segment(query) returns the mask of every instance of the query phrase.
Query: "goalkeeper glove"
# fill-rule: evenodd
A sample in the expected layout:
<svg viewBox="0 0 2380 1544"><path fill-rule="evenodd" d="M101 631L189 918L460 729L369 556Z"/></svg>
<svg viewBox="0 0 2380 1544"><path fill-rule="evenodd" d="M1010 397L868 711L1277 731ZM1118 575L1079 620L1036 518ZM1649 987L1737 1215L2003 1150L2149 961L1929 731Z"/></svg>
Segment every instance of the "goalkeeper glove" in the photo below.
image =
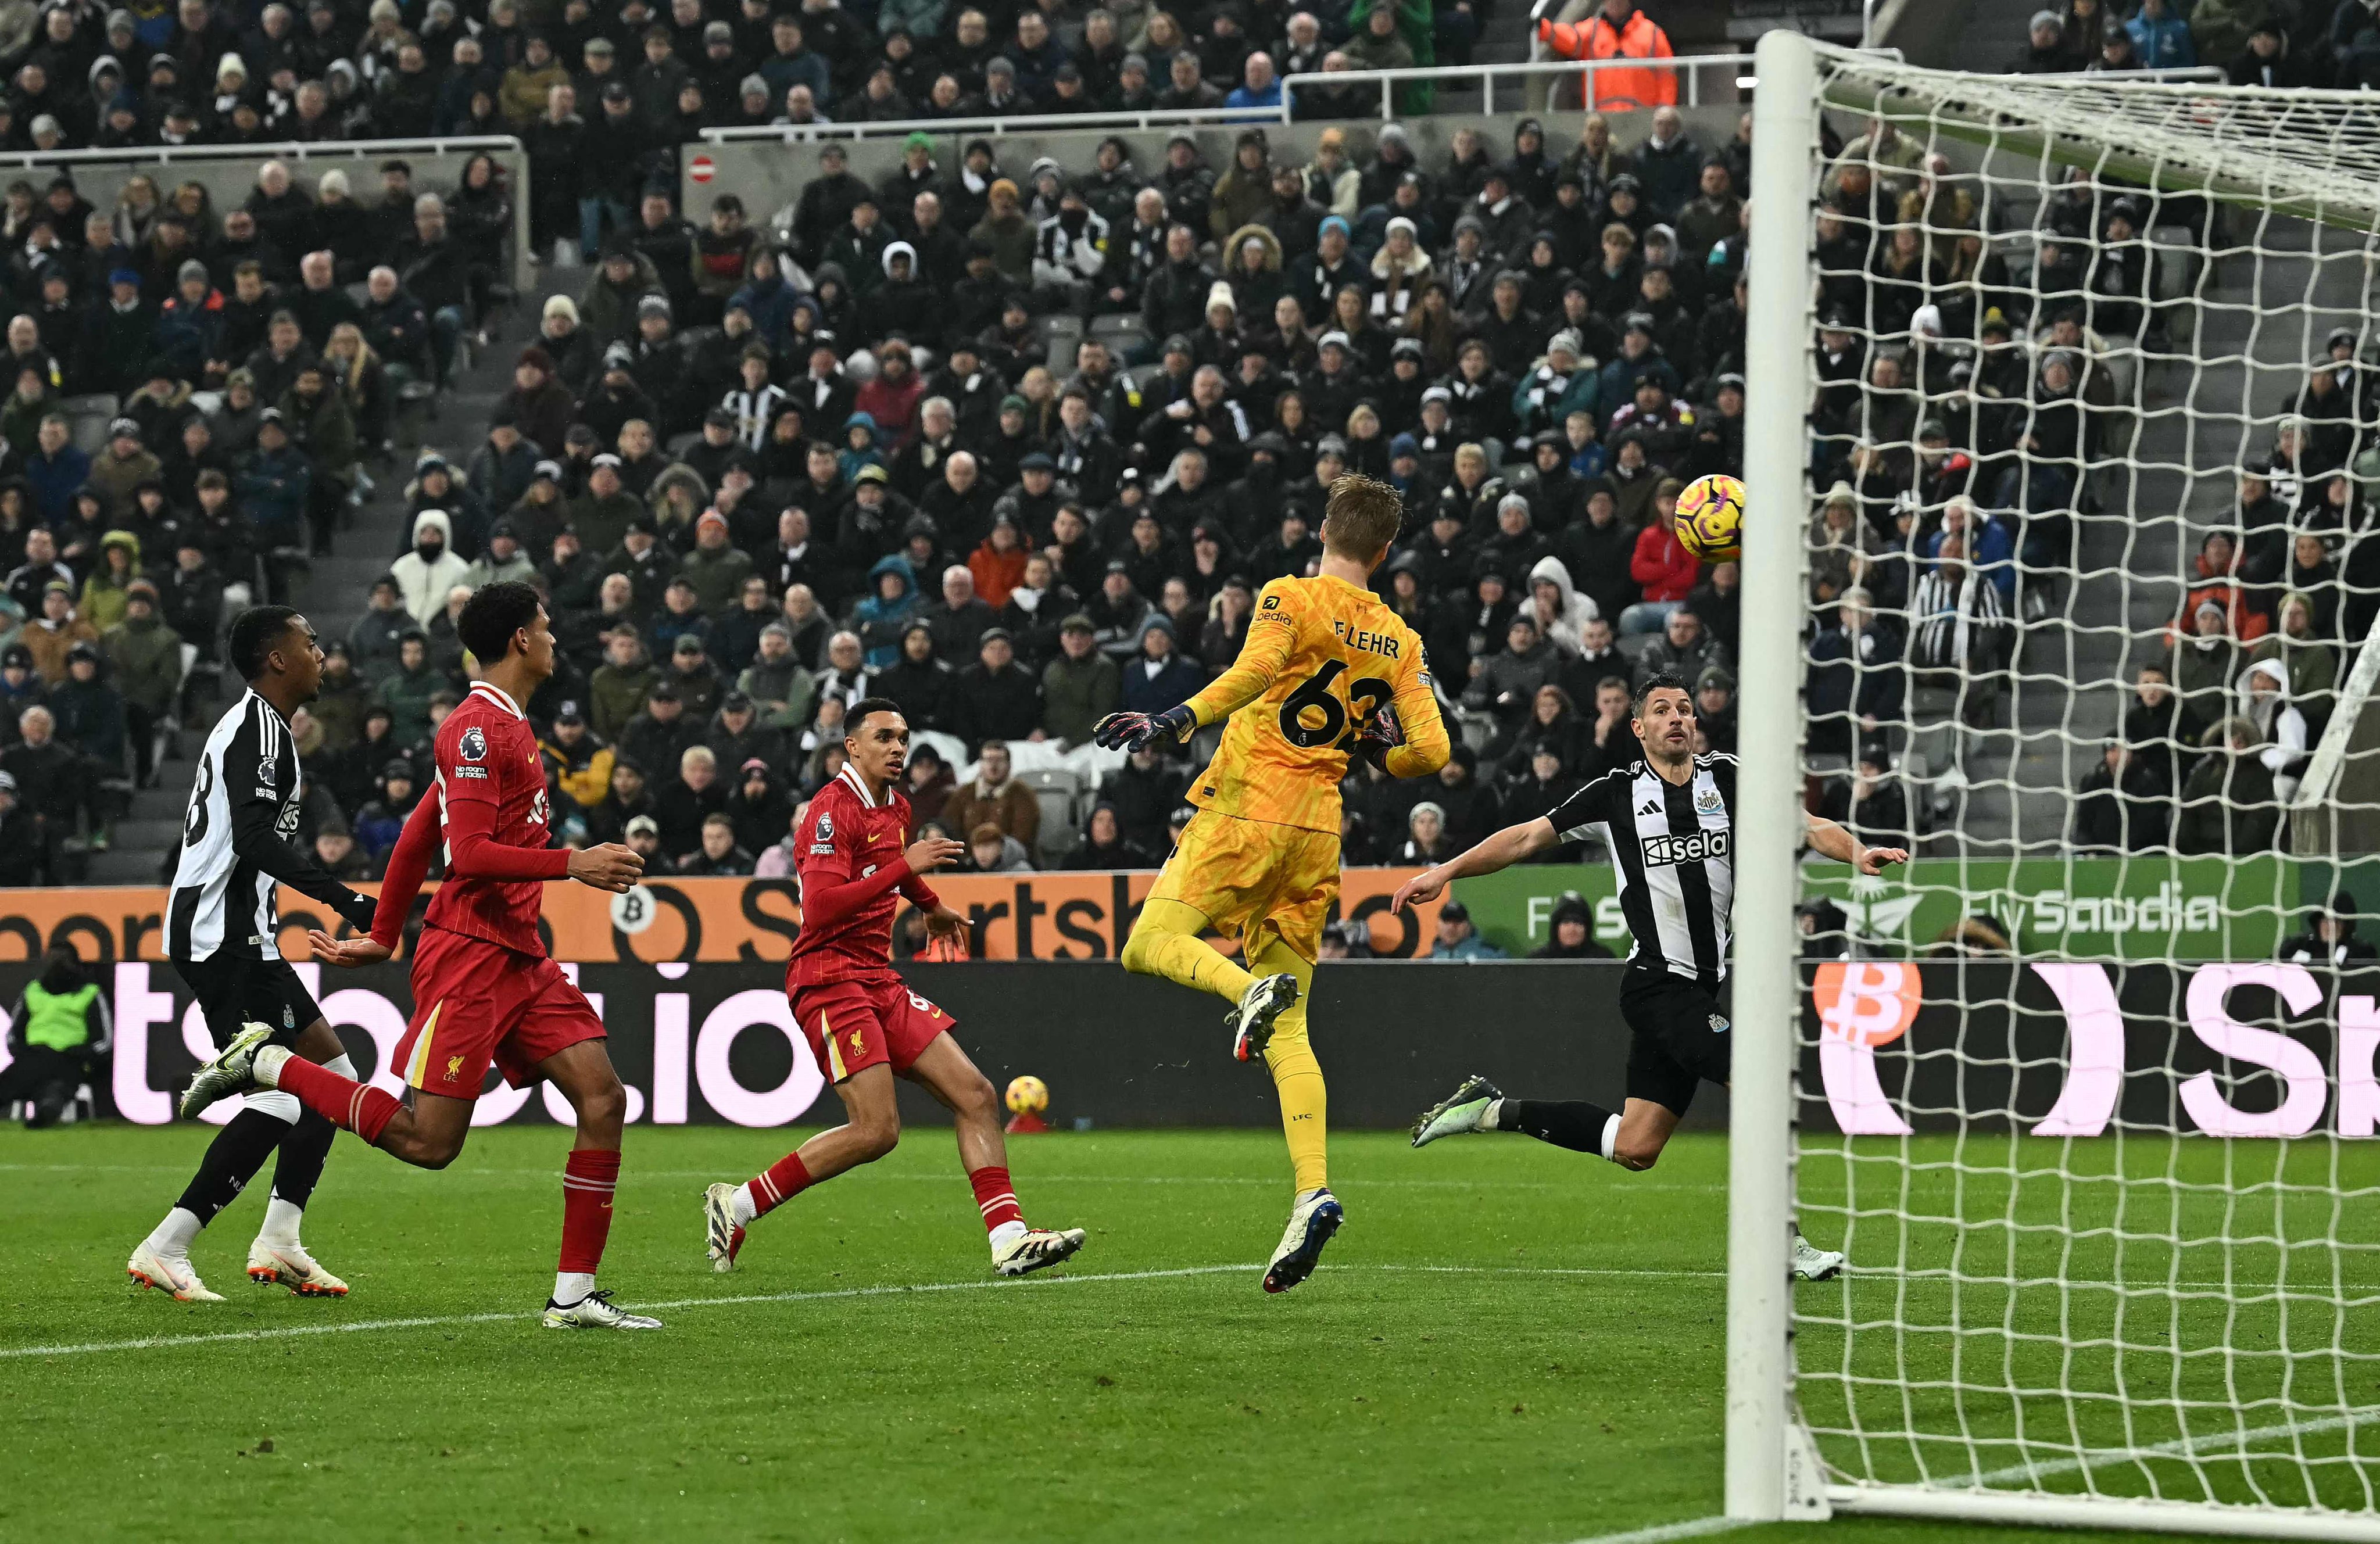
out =
<svg viewBox="0 0 2380 1544"><path fill-rule="evenodd" d="M1366 761L1386 772L1387 757L1392 749L1404 744L1406 739L1393 705L1383 705L1366 723L1357 736L1356 749Z"/></svg>
<svg viewBox="0 0 2380 1544"><path fill-rule="evenodd" d="M1094 727L1093 741L1102 748L1135 751L1155 741L1165 740L1179 743L1196 726L1196 715L1186 702L1153 715L1124 711L1109 714Z"/></svg>

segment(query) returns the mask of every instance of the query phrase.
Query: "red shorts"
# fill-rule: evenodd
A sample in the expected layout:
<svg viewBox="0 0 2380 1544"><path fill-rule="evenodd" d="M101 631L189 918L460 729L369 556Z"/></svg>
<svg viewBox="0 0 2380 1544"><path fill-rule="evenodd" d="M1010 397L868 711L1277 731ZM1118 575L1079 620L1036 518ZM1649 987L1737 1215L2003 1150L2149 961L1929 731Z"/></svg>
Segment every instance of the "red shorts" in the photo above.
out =
<svg viewBox="0 0 2380 1544"><path fill-rule="evenodd" d="M830 1082L839 1083L868 1066L887 1063L896 1074L906 1070L936 1037L954 1027L954 1021L946 1012L898 980L878 982L844 981L791 988L789 996L795 1016Z"/></svg>
<svg viewBox="0 0 2380 1544"><path fill-rule="evenodd" d="M500 1067L507 1084L525 1088L540 1080L536 1065L577 1042L606 1038L606 1027L552 959L527 955L483 939L427 926L420 932L412 966L415 1015L394 1055L403 1081L410 1087L448 1097L477 1100L492 1063Z"/></svg>

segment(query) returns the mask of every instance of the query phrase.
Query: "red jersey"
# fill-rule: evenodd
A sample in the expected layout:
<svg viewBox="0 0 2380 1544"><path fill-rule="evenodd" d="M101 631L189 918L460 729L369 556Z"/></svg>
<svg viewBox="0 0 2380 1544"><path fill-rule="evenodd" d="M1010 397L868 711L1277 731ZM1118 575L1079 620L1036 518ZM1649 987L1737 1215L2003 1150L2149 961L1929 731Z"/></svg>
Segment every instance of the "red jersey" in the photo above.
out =
<svg viewBox="0 0 2380 1544"><path fill-rule="evenodd" d="M548 848L550 808L545 773L536 736L520 709L500 688L479 681L441 726L434 740L435 783L448 877L432 898L425 917L430 925L492 942L524 954L543 956L547 952L539 932L543 880L566 878L569 851ZM497 858L495 868L506 877L487 877L488 864L457 859L464 847L482 845L528 851Z"/></svg>
<svg viewBox="0 0 2380 1544"><path fill-rule="evenodd" d="M925 909L940 905L938 895L909 869L904 851L910 815L907 801L891 789L881 803L872 801L862 778L849 764L814 798L795 833L797 873L803 906L801 928L792 946L786 979L788 989L840 981L886 981L898 979L890 964L892 929L900 894Z"/></svg>

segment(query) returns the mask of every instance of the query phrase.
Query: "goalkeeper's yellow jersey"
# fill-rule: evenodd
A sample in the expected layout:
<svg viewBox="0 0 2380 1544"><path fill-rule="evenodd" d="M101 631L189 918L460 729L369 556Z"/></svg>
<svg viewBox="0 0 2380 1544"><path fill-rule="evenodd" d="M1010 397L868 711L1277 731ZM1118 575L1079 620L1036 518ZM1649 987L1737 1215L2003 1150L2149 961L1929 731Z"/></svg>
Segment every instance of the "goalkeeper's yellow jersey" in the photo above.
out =
<svg viewBox="0 0 2380 1544"><path fill-rule="evenodd" d="M1362 727L1383 706L1393 705L1405 739L1386 757L1387 770L1400 778L1432 774L1449 759L1450 744L1416 632L1373 593L1333 576L1278 578L1263 587L1237 661L1188 702L1201 726L1229 720L1215 759L1193 783L1187 796L1192 804L1234 817L1336 834L1341 830L1341 784Z"/></svg>

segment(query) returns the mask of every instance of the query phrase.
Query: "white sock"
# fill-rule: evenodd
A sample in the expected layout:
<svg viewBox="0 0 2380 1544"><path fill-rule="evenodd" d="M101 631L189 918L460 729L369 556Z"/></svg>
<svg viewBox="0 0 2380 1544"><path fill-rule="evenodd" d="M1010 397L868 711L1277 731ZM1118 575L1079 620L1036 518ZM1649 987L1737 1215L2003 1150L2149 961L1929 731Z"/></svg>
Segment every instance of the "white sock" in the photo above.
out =
<svg viewBox="0 0 2380 1544"><path fill-rule="evenodd" d="M731 1218L736 1226L748 1226L757 1219L758 1209L748 1183L736 1186L731 1201Z"/></svg>
<svg viewBox="0 0 2380 1544"><path fill-rule="evenodd" d="M1498 1121L1504 1100L1500 1098L1489 1102L1480 1116L1478 1129L1482 1131L1494 1131L1499 1129Z"/></svg>
<svg viewBox="0 0 2380 1544"><path fill-rule="evenodd" d="M595 1275L591 1272L558 1271L552 1301L562 1307L573 1306L587 1297L594 1289Z"/></svg>
<svg viewBox="0 0 2380 1544"><path fill-rule="evenodd" d="M252 1063L252 1076L259 1085L265 1088L277 1088L277 1076L280 1070L293 1053L286 1046L272 1045L257 1052Z"/></svg>
<svg viewBox="0 0 2380 1544"><path fill-rule="evenodd" d="M1606 1160L1611 1161L1622 1117L1615 1113L1608 1118L1600 1136L1600 1154Z"/></svg>
<svg viewBox="0 0 2380 1544"><path fill-rule="evenodd" d="M361 1081L358 1077L356 1070L348 1055L343 1052L322 1065L328 1070L353 1080Z"/></svg>
<svg viewBox="0 0 2380 1544"><path fill-rule="evenodd" d="M1024 1235L1028 1230L1026 1225L1022 1220L1013 1220L993 1227L989 1233L989 1242L995 1255L1012 1241Z"/></svg>
<svg viewBox="0 0 2380 1544"><path fill-rule="evenodd" d="M190 1246L204 1225L194 1212L178 1206L169 1211L144 1242L146 1246L158 1254L176 1258L186 1258Z"/></svg>
<svg viewBox="0 0 2380 1544"><path fill-rule="evenodd" d="M304 1210L276 1196L269 1198L263 1221L257 1236L260 1242L290 1247L301 1247L299 1230Z"/></svg>

